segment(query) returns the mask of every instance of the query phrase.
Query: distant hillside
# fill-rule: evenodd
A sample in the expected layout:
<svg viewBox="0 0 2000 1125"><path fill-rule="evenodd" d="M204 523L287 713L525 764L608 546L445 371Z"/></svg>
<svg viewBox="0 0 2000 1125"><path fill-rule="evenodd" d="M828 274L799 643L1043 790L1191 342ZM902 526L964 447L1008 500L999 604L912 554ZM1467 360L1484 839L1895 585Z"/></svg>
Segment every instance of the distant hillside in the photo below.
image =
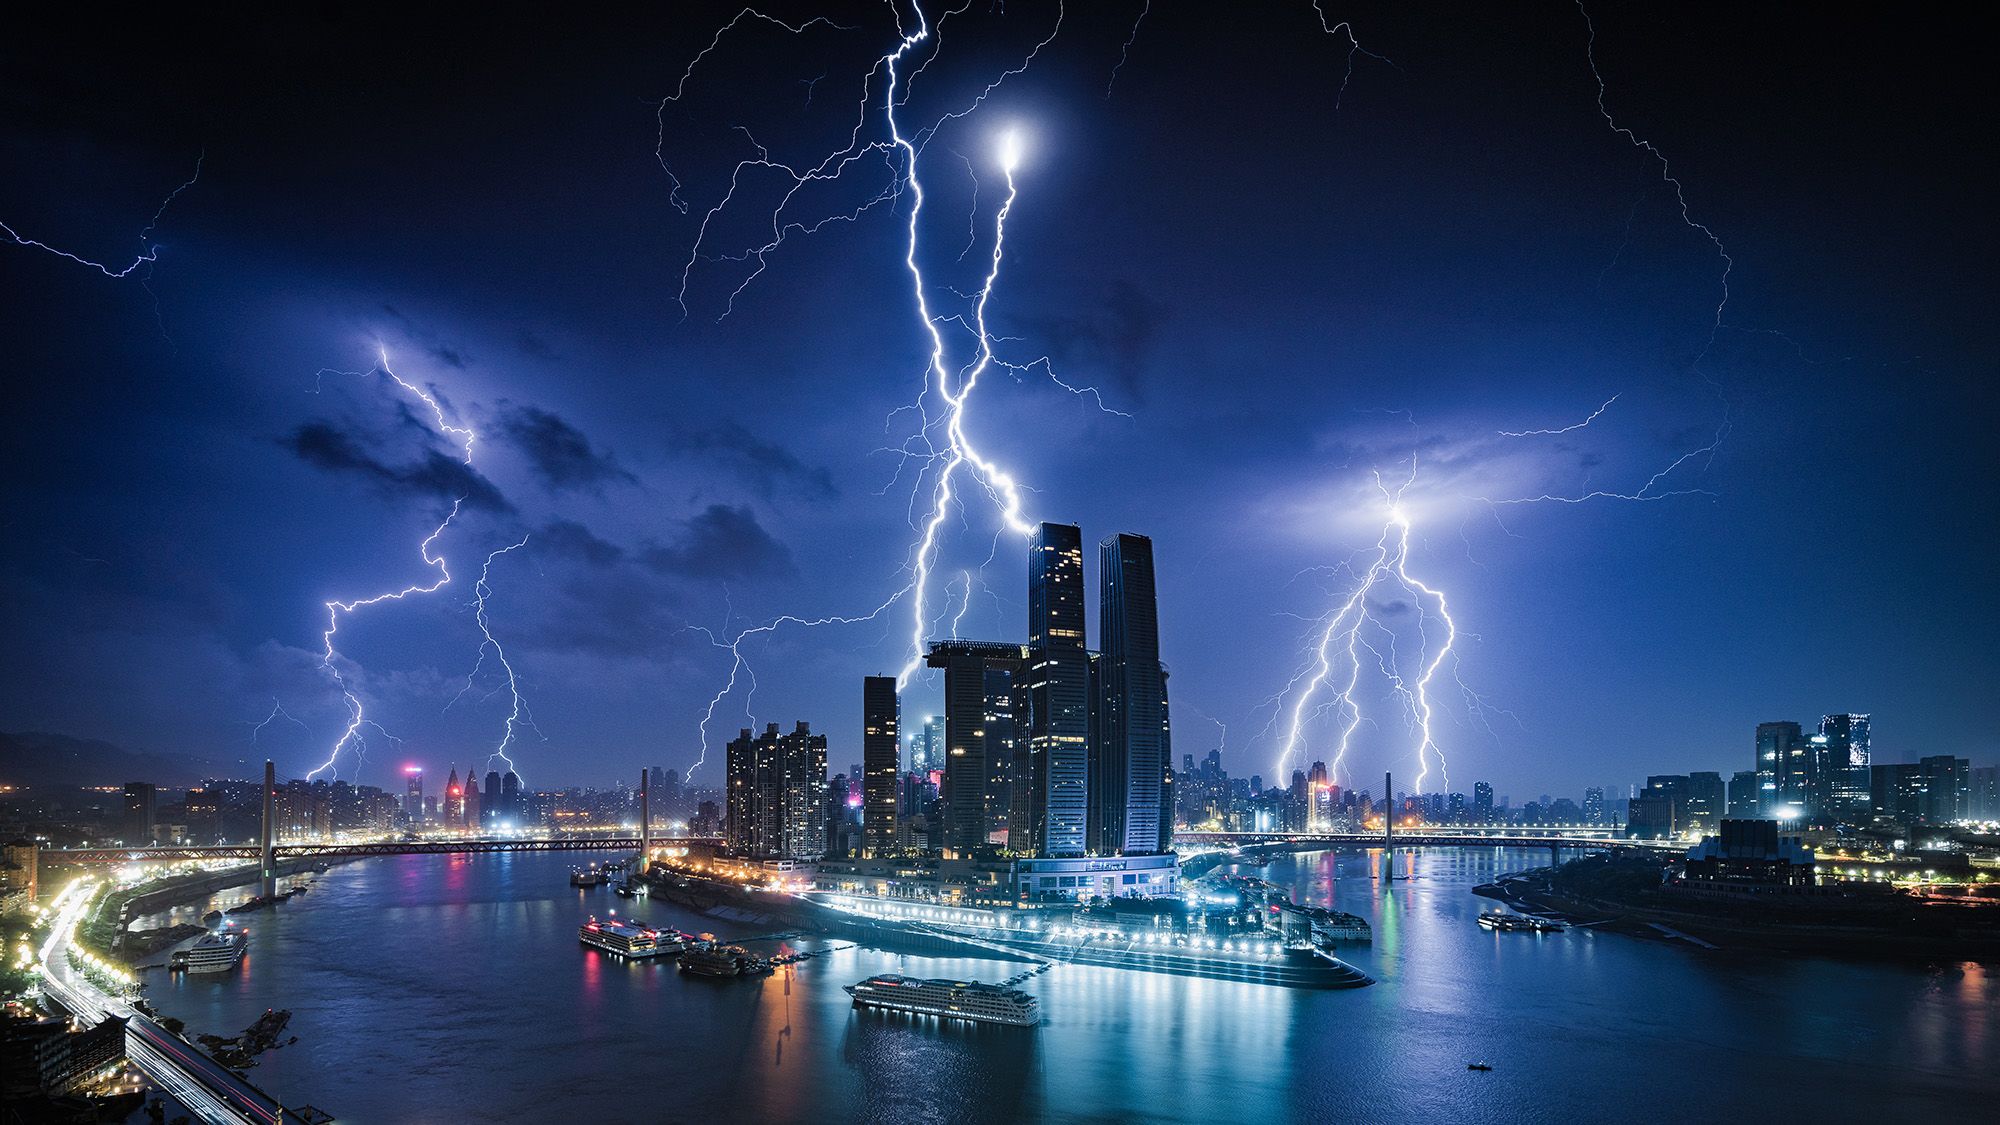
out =
<svg viewBox="0 0 2000 1125"><path fill-rule="evenodd" d="M0 784L50 789L95 786L121 785L129 781L148 781L164 787L185 787L199 782L203 777L244 773L243 767L229 768L204 759L126 750L108 742L42 732L0 732Z"/></svg>

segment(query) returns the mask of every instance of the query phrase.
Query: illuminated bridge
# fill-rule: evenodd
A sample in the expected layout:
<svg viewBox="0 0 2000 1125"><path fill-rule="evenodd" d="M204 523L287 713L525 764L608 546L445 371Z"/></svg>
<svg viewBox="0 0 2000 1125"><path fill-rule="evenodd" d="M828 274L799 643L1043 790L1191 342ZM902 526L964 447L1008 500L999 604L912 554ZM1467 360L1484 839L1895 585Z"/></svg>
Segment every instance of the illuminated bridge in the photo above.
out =
<svg viewBox="0 0 2000 1125"><path fill-rule="evenodd" d="M539 838L427 839L357 843L296 843L272 845L272 859L279 861L305 859L342 859L385 855L520 852L601 851L638 852L643 840L637 835L577 835ZM258 860L264 855L260 845L252 843L241 845L41 849L40 858L49 864L115 864L220 859ZM693 842L713 843L718 837L656 837L650 842L665 845Z"/></svg>
<svg viewBox="0 0 2000 1125"><path fill-rule="evenodd" d="M1268 846L1298 850L1319 847L1517 847L1524 848L1628 850L1665 853L1685 850L1687 844L1671 841L1625 838L1605 829L1580 829L1516 828L1510 827L1485 828L1431 827L1380 832L1341 832L1317 833L1184 831L1175 834L1176 844L1242 848Z"/></svg>

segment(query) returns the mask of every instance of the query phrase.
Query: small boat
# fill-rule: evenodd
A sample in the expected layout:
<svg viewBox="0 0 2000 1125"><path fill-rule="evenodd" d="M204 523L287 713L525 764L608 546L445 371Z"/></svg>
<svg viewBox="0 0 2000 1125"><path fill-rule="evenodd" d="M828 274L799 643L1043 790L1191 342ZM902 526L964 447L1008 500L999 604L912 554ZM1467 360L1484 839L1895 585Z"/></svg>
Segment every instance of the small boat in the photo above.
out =
<svg viewBox="0 0 2000 1125"><path fill-rule="evenodd" d="M592 888L601 886L609 882L608 877L593 869L585 869L571 872L570 885L581 888Z"/></svg>
<svg viewBox="0 0 2000 1125"><path fill-rule="evenodd" d="M1476 920L1480 926L1496 931L1550 933L1562 932L1564 928L1561 924L1539 918L1522 915L1498 913L1481 913Z"/></svg>
<svg viewBox="0 0 2000 1125"><path fill-rule="evenodd" d="M1482 1062L1472 1062L1467 1064L1468 1071L1492 1071L1494 1068L1489 1064Z"/></svg>
<svg viewBox="0 0 2000 1125"><path fill-rule="evenodd" d="M754 956L739 946L721 946L710 943L701 943L688 949L678 965L682 971L702 976L717 977L740 977L772 971L770 963Z"/></svg>

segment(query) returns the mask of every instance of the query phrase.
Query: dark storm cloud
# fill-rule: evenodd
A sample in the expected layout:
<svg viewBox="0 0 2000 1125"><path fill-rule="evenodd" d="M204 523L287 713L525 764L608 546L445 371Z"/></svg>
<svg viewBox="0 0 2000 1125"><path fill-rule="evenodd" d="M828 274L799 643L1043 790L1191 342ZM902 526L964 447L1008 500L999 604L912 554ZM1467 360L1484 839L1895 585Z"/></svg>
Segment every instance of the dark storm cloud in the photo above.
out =
<svg viewBox="0 0 2000 1125"><path fill-rule="evenodd" d="M526 329L520 329L515 342L518 351L531 358L551 361L559 358L553 347L539 336Z"/></svg>
<svg viewBox="0 0 2000 1125"><path fill-rule="evenodd" d="M398 323L406 335L419 342L428 354L439 362L458 370L466 370L473 359L464 348L446 343L433 331L421 327L410 317L393 305L384 303L381 307L383 312Z"/></svg>
<svg viewBox="0 0 2000 1125"><path fill-rule="evenodd" d="M775 499L782 488L810 500L831 501L840 495L826 467L808 465L789 449L759 438L737 423L728 422L707 429L683 433L671 441L676 452L706 454L727 465L754 486L766 500Z"/></svg>
<svg viewBox="0 0 2000 1125"><path fill-rule="evenodd" d="M610 453L596 451L582 432L558 415L531 406L521 407L503 403L500 409L500 425L507 436L529 459L536 473L553 489L594 488L608 482L638 483L636 478L620 466Z"/></svg>
<svg viewBox="0 0 2000 1125"><path fill-rule="evenodd" d="M1034 328L1033 337L1047 342L1049 356L1060 366L1067 364L1080 364L1112 374L1122 392L1134 401L1143 398L1141 379L1160 325L1167 319L1168 308L1128 281L1117 280L1097 307L1083 312L1030 321Z"/></svg>
<svg viewBox="0 0 2000 1125"><path fill-rule="evenodd" d="M684 534L676 544L652 544L639 556L645 565L663 574L706 580L729 580L762 576L789 576L795 572L790 550L766 531L749 508L715 504L687 522Z"/></svg>
<svg viewBox="0 0 2000 1125"><path fill-rule="evenodd" d="M623 548L599 537L582 524L570 520L558 519L550 522L534 533L534 539L538 548L561 557L577 560L598 567L608 567L620 561L624 556Z"/></svg>
<svg viewBox="0 0 2000 1125"><path fill-rule="evenodd" d="M302 425L280 443L309 464L327 471L357 475L390 494L459 501L463 507L496 512L511 512L513 507L490 481L466 464L430 449L416 465L397 467L375 458L342 432L321 421Z"/></svg>

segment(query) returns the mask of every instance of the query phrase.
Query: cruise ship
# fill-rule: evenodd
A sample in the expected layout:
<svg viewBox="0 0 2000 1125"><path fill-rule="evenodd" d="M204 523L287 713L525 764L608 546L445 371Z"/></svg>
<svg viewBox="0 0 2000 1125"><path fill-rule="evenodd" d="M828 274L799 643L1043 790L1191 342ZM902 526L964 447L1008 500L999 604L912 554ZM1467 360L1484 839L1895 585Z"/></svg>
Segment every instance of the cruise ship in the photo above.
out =
<svg viewBox="0 0 2000 1125"><path fill-rule="evenodd" d="M205 934L188 949L176 952L170 959L170 968L192 973L220 973L235 968L244 957L248 936L247 931L237 929Z"/></svg>
<svg viewBox="0 0 2000 1125"><path fill-rule="evenodd" d="M804 897L829 911L829 920L839 919L861 940L876 940L869 932L922 936L1049 961L1309 989L1359 988L1374 983L1369 976L1328 952L1319 942L1289 941L1266 931L1219 937L1075 917L1054 916L1030 921L979 908L911 909L862 897L820 892Z"/></svg>
<svg viewBox="0 0 2000 1125"><path fill-rule="evenodd" d="M582 943L623 958L637 959L678 954L686 948L685 936L671 930L663 932L652 928L614 919L601 921L593 917L579 929L579 938Z"/></svg>
<svg viewBox="0 0 2000 1125"><path fill-rule="evenodd" d="M846 988L856 1008L872 1008L934 1016L945 1019L1019 1026L1037 1026L1041 1020L1037 998L1021 990L975 982L916 978L883 973Z"/></svg>

